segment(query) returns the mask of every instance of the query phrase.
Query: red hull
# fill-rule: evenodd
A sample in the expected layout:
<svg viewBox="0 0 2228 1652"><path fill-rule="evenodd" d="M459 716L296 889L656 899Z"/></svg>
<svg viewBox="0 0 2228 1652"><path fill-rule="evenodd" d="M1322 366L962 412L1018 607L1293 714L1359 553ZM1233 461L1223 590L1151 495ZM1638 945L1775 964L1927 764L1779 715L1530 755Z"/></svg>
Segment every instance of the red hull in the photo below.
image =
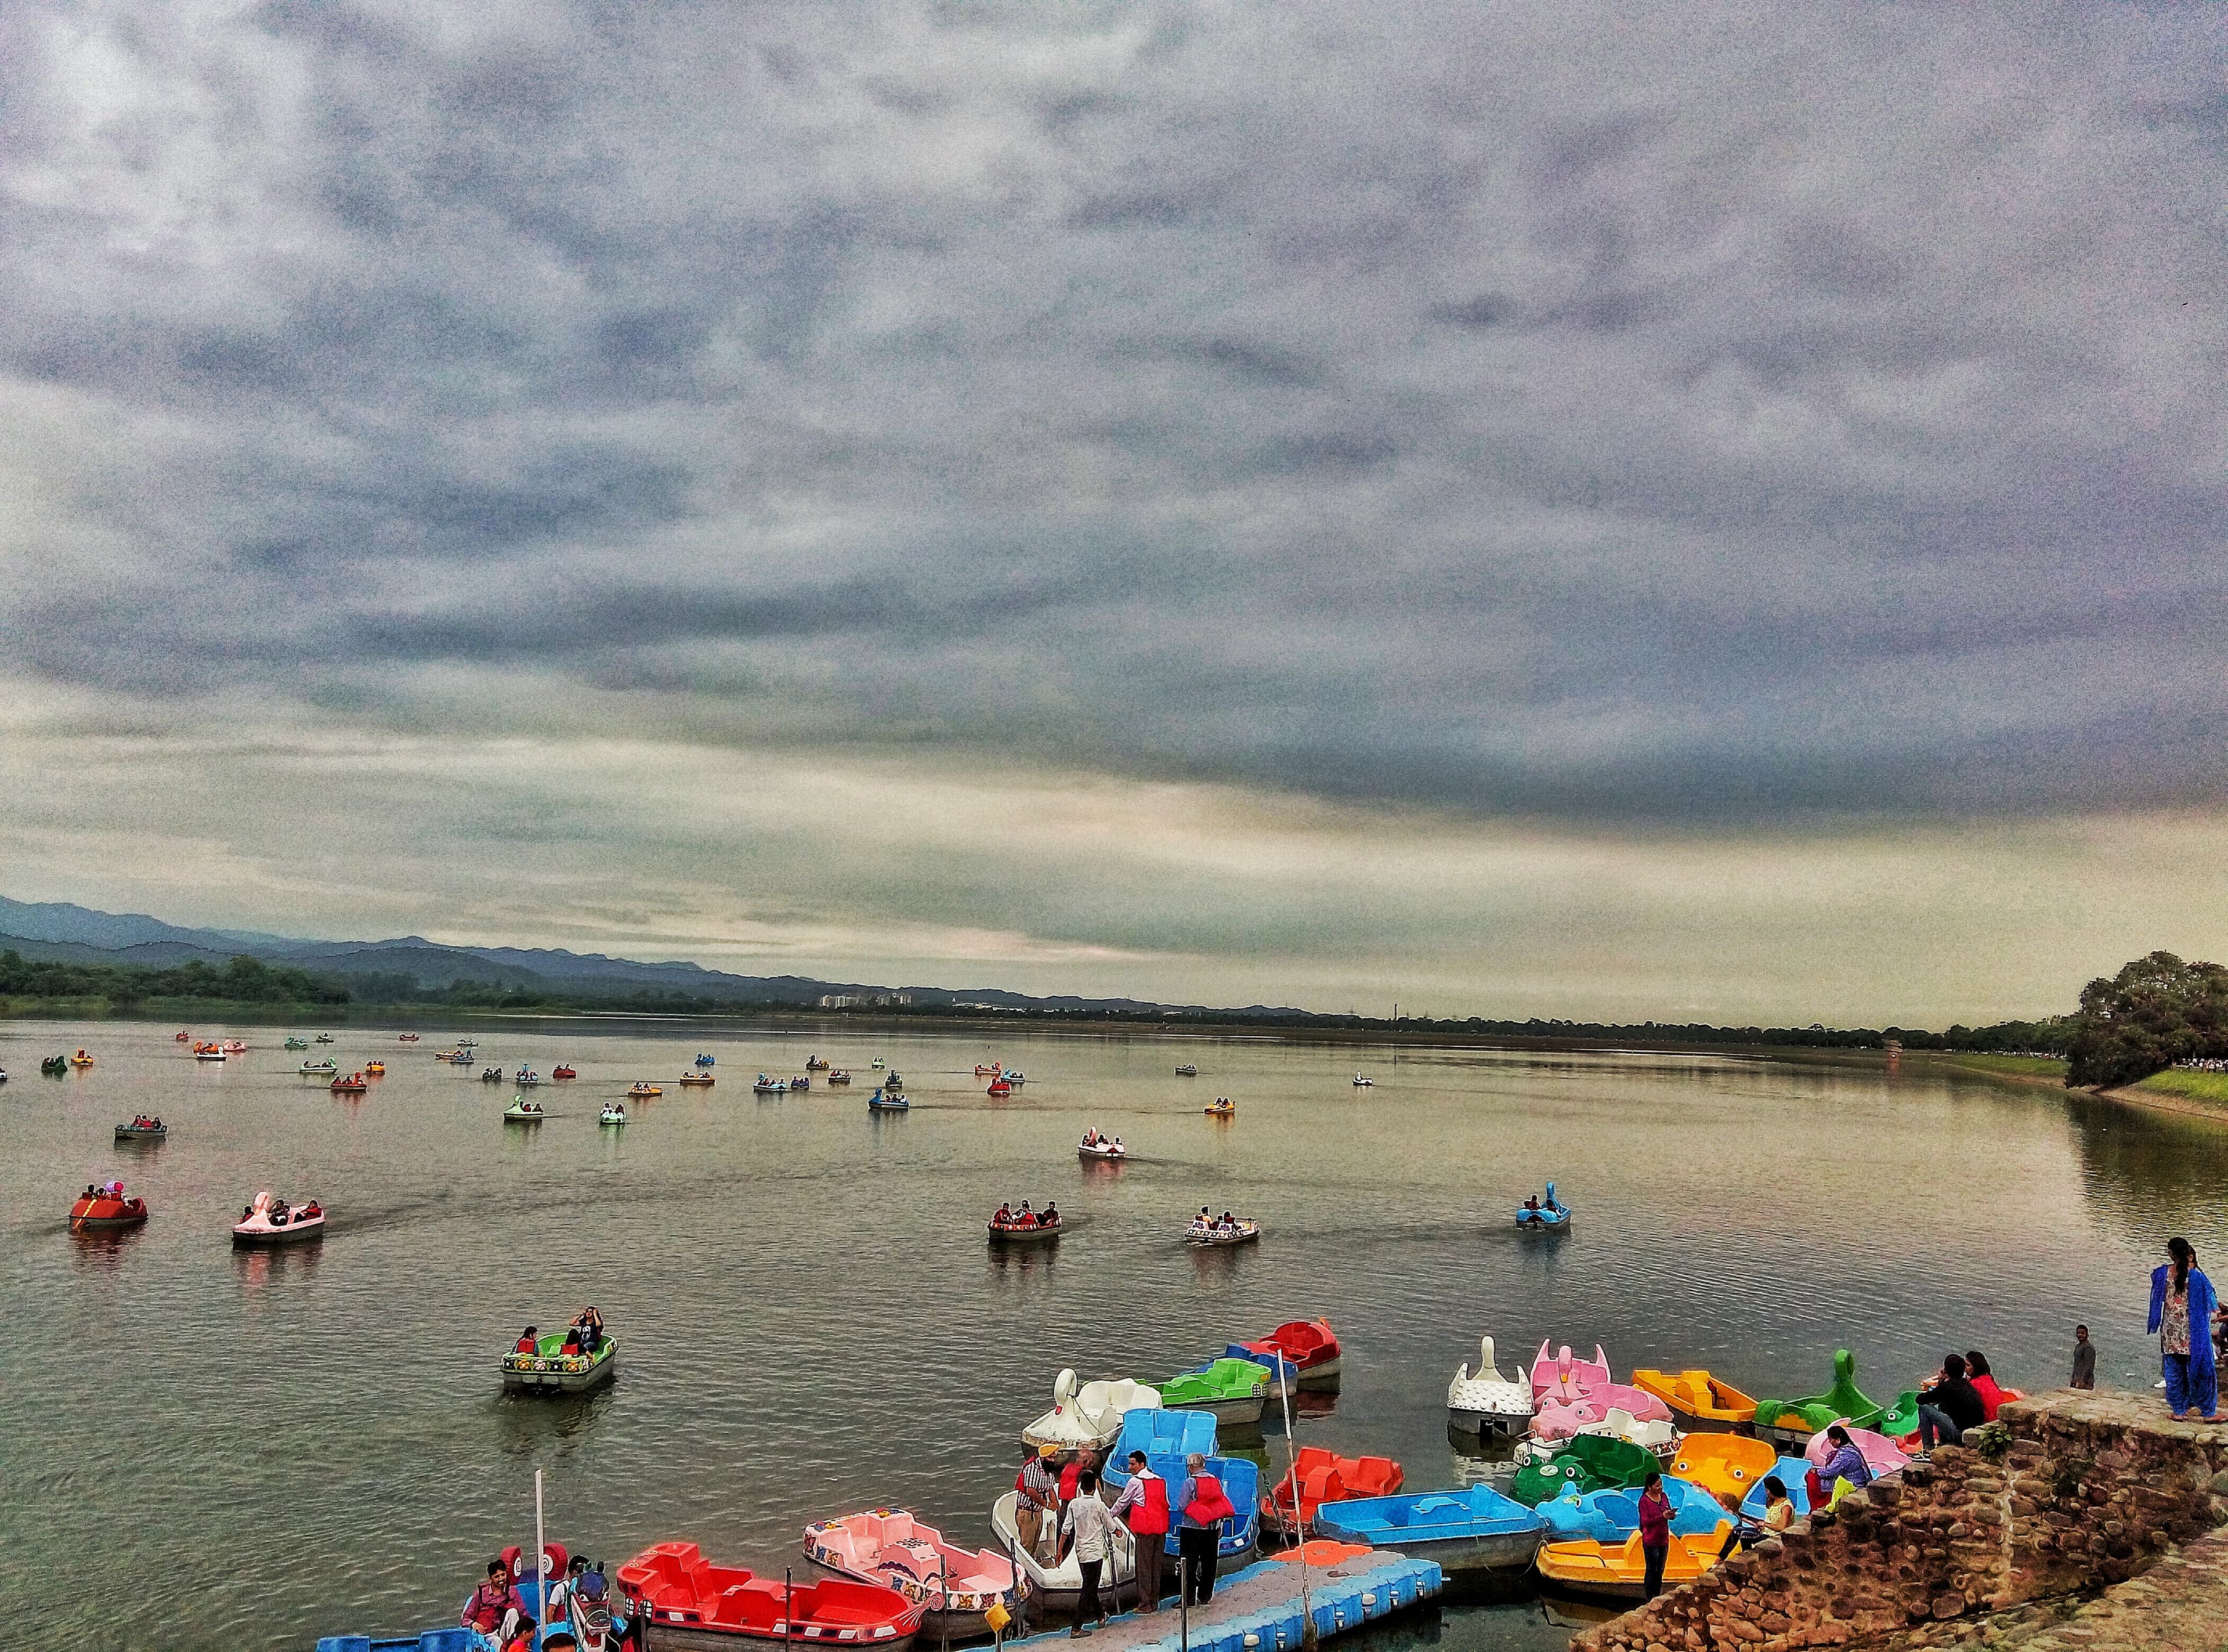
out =
<svg viewBox="0 0 2228 1652"><path fill-rule="evenodd" d="M148 1211L144 1201L138 1198L80 1197L74 1204L69 1218L72 1229L113 1229L137 1226L147 1220Z"/></svg>
<svg viewBox="0 0 2228 1652"><path fill-rule="evenodd" d="M1279 1354L1303 1375L1314 1369L1335 1364L1341 1359L1341 1347L1327 1320L1318 1319L1314 1321L1285 1322L1260 1340L1243 1345L1253 1352Z"/></svg>
<svg viewBox="0 0 2228 1652"><path fill-rule="evenodd" d="M781 1579L756 1578L748 1570L707 1563L695 1543L666 1541L641 1553L618 1568L618 1583L645 1621L647 1648L730 1647L746 1641L820 1643L897 1650L909 1644L921 1625L924 1610L893 1589L839 1578L816 1579L786 1586Z"/></svg>
<svg viewBox="0 0 2228 1652"><path fill-rule="evenodd" d="M1405 1481L1405 1471L1398 1463L1381 1457L1342 1458L1321 1447L1303 1447L1298 1451L1292 1473L1278 1478L1261 1503L1262 1518L1273 1527L1284 1531L1293 1528L1293 1480L1297 1478L1300 1525L1311 1526L1321 1503L1385 1495L1399 1491Z"/></svg>

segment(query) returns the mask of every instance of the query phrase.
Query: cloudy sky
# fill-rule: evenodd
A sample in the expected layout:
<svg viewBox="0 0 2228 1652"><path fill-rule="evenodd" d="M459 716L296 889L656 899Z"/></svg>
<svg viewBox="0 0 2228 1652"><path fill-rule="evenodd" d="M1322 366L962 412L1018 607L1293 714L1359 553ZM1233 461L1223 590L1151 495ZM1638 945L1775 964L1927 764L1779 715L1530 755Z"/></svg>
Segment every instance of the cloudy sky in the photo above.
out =
<svg viewBox="0 0 2228 1652"><path fill-rule="evenodd" d="M13 2L0 33L0 893L293 933L544 944L858 978L1444 1013L1942 1022L2064 1007L2084 979L2151 946L2228 955L2224 384L2228 353L2228 77L2217 7L1543 5L403 3L399 0Z"/></svg>

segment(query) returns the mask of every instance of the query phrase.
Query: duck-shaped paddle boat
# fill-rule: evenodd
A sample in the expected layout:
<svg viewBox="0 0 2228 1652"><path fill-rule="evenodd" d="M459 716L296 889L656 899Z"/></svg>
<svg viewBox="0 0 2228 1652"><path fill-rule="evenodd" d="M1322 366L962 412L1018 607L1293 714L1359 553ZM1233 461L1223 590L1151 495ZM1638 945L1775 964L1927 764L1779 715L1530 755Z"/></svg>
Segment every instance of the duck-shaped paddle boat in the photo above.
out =
<svg viewBox="0 0 2228 1652"><path fill-rule="evenodd" d="M1834 1382L1823 1394L1789 1400L1761 1400L1757 1404L1753 1423L1757 1435L1783 1448L1802 1449L1817 1431L1840 1419L1857 1427L1869 1428L1881 1418L1883 1408L1856 1388L1855 1360L1851 1351L1844 1348L1834 1354Z"/></svg>
<svg viewBox="0 0 2228 1652"><path fill-rule="evenodd" d="M1023 1428L1021 1440L1033 1449L1052 1444L1065 1450L1085 1445L1102 1450L1117 1438L1124 1425L1124 1413L1136 1409L1158 1410L1162 1403L1157 1390L1129 1378L1098 1380L1079 1385L1077 1373L1070 1368L1062 1370L1055 1379L1053 1407Z"/></svg>
<svg viewBox="0 0 2228 1652"><path fill-rule="evenodd" d="M72 1232L116 1231L144 1224L149 1210L143 1198L125 1195L122 1181L113 1180L106 1183L92 1185L74 1202L68 1222Z"/></svg>
<svg viewBox="0 0 2228 1652"><path fill-rule="evenodd" d="M1357 1072L1352 1080L1352 1087L1373 1087L1374 1080Z"/></svg>
<svg viewBox="0 0 2228 1652"><path fill-rule="evenodd" d="M1381 1457L1341 1457L1322 1447L1299 1447L1287 1472L1273 1480L1261 1502L1260 1515L1264 1530L1283 1538L1310 1533L1319 1506L1350 1499L1382 1496L1399 1491L1405 1482L1405 1472L1398 1462Z"/></svg>
<svg viewBox="0 0 2228 1652"><path fill-rule="evenodd" d="M1778 1459L1775 1448L1769 1443L1747 1437L1713 1431L1693 1431L1684 1437L1674 1456L1670 1474L1714 1494L1728 1494L1742 1500L1775 1470Z"/></svg>
<svg viewBox="0 0 2228 1652"><path fill-rule="evenodd" d="M614 1101L604 1104L599 1113L599 1124L603 1125L624 1125L629 1117L623 1102Z"/></svg>
<svg viewBox="0 0 2228 1652"><path fill-rule="evenodd" d="M1531 1383L1521 1367L1514 1379L1503 1378L1498 1372L1494 1339L1486 1335L1480 1340L1480 1360L1474 1373L1467 1362L1460 1366L1446 1393L1450 1427L1457 1431L1488 1436L1513 1436L1527 1431L1536 1407Z"/></svg>
<svg viewBox="0 0 2228 1652"><path fill-rule="evenodd" d="M1674 1372L1639 1368L1633 1373L1631 1386L1661 1399L1668 1407L1673 1422L1686 1431L1745 1431L1753 1425L1757 1401L1702 1368Z"/></svg>
<svg viewBox="0 0 2228 1652"><path fill-rule="evenodd" d="M663 1095L662 1088L646 1081L638 1081L630 1086L626 1093L630 1098L655 1098Z"/></svg>
<svg viewBox="0 0 2228 1652"><path fill-rule="evenodd" d="M537 1102L522 1094L514 1096L513 1100L506 1108L503 1116L505 1123L528 1124L539 1124L546 1117L543 1107Z"/></svg>
<svg viewBox="0 0 2228 1652"><path fill-rule="evenodd" d="M1534 1560L1537 1572L1553 1591L1625 1601L1645 1598L1646 1559L1637 1530L1621 1543L1605 1546L1589 1539L1543 1543ZM1672 1535L1661 1582L1667 1590L1693 1581L1716 1566L1724 1537L1714 1530L1705 1534Z"/></svg>
<svg viewBox="0 0 2228 1652"><path fill-rule="evenodd" d="M1010 1616L1018 1607L1026 1586L1017 1585L1015 1563L989 1549L971 1553L947 1542L937 1528L922 1524L907 1510L878 1508L817 1522L804 1528L803 1557L814 1566L857 1581L891 1588L924 1609L923 1630L940 1639L966 1639L991 1634L989 1613L996 1606Z"/></svg>
<svg viewBox="0 0 2228 1652"><path fill-rule="evenodd" d="M264 1190L257 1194L239 1221L232 1226L232 1244L237 1248L271 1248L320 1239L324 1231L327 1213L315 1199L298 1207Z"/></svg>
<svg viewBox="0 0 2228 1652"><path fill-rule="evenodd" d="M635 1618L644 1626L643 1644L650 1649L716 1649L760 1642L852 1643L890 1652L906 1652L920 1630L925 1609L893 1589L840 1578L800 1582L756 1577L747 1569L712 1565L704 1559L695 1543L661 1542L635 1556L618 1569L618 1582Z"/></svg>

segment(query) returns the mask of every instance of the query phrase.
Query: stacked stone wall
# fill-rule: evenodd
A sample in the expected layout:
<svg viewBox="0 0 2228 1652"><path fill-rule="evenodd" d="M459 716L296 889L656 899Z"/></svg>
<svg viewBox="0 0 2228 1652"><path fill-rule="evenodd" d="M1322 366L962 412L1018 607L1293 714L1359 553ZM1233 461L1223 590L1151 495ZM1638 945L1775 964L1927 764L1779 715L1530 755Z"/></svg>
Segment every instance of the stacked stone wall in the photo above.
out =
<svg viewBox="0 0 2228 1652"><path fill-rule="evenodd" d="M1978 1617L2007 1617L2041 1625L2063 1615L2047 1608L2135 1578L2170 1551L2228 1519L2228 1427L2171 1422L2161 1400L2148 1395L2062 1391L2005 1406L1996 1425L1859 1494L1641 1609L1573 1637L1574 1652L1777 1652L1797 1648L1948 1643L1969 1637Z"/></svg>

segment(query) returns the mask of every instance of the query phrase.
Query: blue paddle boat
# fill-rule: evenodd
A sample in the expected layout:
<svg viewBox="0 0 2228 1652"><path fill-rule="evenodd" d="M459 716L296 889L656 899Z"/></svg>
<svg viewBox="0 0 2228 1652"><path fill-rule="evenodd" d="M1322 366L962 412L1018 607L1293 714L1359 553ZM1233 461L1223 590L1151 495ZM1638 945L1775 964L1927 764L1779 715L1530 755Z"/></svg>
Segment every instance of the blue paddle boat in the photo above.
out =
<svg viewBox="0 0 2228 1652"><path fill-rule="evenodd" d="M1173 1458L1178 1465L1178 1475L1168 1493L1172 1498L1181 1482L1182 1460L1194 1450L1213 1458L1218 1447L1215 1418L1206 1411L1138 1407L1124 1412L1120 1431L1105 1460L1102 1477L1118 1489L1130 1478L1129 1460L1131 1451L1144 1450L1149 1464L1160 1458Z"/></svg>
<svg viewBox="0 0 2228 1652"><path fill-rule="evenodd" d="M1281 1393L1297 1393L1300 1379L1299 1368L1295 1362L1271 1350L1258 1350L1245 1344L1228 1344L1222 1357L1245 1360L1268 1368L1271 1378L1268 1392L1271 1414L1277 1414L1274 1403Z"/></svg>
<svg viewBox="0 0 2228 1652"><path fill-rule="evenodd" d="M387 1638L362 1636L334 1636L319 1637L315 1652L493 1652L495 1642L469 1628L451 1626L427 1630L417 1636Z"/></svg>
<svg viewBox="0 0 2228 1652"><path fill-rule="evenodd" d="M1252 1553L1259 1535L1259 1470L1251 1460L1208 1455L1204 1471L1218 1477L1237 1514L1221 1522L1217 1553L1223 1560ZM1175 1503L1188 1474L1185 1452L1148 1451L1148 1464L1151 1471L1168 1482L1170 1503ZM1181 1519L1175 1519L1163 1543L1167 1555L1176 1556ZM1152 1413L1195 1418L1200 1412ZM1124 1414L1125 1430L1130 1418L1141 1414L1134 1410ZM1117 1442L1117 1450L1124 1453L1123 1473L1126 1477L1126 1453Z"/></svg>
<svg viewBox="0 0 2228 1652"><path fill-rule="evenodd" d="M878 1087L868 1098L868 1106L872 1111L909 1111L909 1100L902 1092Z"/></svg>
<svg viewBox="0 0 2228 1652"><path fill-rule="evenodd" d="M695 1066L701 1068L709 1068L715 1065L714 1056L707 1053L700 1053L695 1056Z"/></svg>
<svg viewBox="0 0 2228 1652"><path fill-rule="evenodd" d="M1813 1465L1805 1458L1799 1457L1780 1457L1768 1476L1759 1477L1741 1504L1741 1513L1747 1517L1761 1521L1766 1508L1766 1501L1762 1479L1775 1476L1780 1480L1793 1503L1797 1519L1807 1516L1810 1511L1806 1477Z"/></svg>
<svg viewBox="0 0 2228 1652"><path fill-rule="evenodd" d="M1606 1547L1620 1544L1638 1531L1638 1490L1610 1489L1581 1495L1572 1489L1538 1505L1538 1512L1548 1526L1550 1543L1591 1538ZM1661 1483L1672 1505L1670 1530L1674 1535L1706 1534L1733 1518L1709 1491L1668 1475Z"/></svg>
<svg viewBox="0 0 2228 1652"><path fill-rule="evenodd" d="M1515 1222L1520 1229L1546 1231L1567 1230L1572 1220L1572 1210L1559 1200L1554 1181L1546 1183L1545 1199L1536 1203L1528 1202L1515 1211Z"/></svg>
<svg viewBox="0 0 2228 1652"><path fill-rule="evenodd" d="M1448 1573L1516 1570L1529 1566L1548 1528L1541 1513L1531 1510L1489 1486L1482 1484L1463 1489L1410 1493L1320 1504L1314 1524L1317 1535L1343 1542L1395 1550L1414 1559L1433 1561Z"/></svg>

